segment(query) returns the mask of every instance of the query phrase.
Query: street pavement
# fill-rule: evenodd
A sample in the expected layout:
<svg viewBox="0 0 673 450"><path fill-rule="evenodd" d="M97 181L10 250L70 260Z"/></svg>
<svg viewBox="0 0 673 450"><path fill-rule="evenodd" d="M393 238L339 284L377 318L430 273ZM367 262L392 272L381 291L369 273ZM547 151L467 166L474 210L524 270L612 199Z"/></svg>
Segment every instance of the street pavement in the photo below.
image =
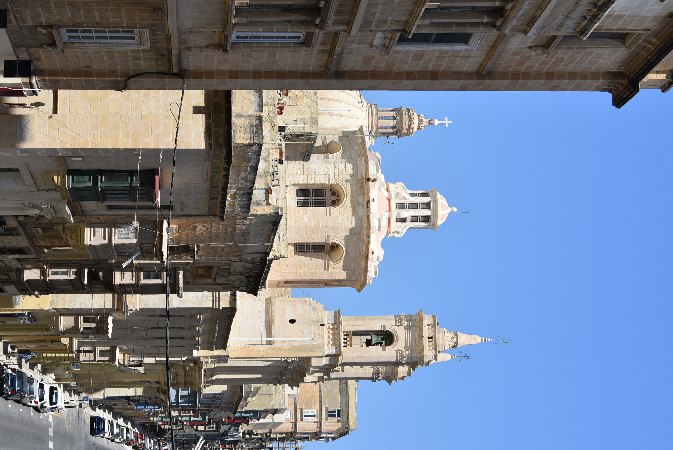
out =
<svg viewBox="0 0 673 450"><path fill-rule="evenodd" d="M103 438L89 436L89 423L90 409L69 408L63 413L47 415L38 413L33 409L17 403L0 398L0 450L61 450L100 449L119 450L131 448L120 444L111 442Z"/></svg>

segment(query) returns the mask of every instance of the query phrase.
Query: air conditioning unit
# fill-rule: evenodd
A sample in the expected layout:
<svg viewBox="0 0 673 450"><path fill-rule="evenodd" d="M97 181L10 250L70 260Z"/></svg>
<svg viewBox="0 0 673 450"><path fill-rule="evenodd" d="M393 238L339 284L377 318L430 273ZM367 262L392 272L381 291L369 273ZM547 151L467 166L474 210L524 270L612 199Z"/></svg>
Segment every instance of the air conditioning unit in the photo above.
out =
<svg viewBox="0 0 673 450"><path fill-rule="evenodd" d="M81 370L81 363L79 362L70 362L70 370L77 371Z"/></svg>

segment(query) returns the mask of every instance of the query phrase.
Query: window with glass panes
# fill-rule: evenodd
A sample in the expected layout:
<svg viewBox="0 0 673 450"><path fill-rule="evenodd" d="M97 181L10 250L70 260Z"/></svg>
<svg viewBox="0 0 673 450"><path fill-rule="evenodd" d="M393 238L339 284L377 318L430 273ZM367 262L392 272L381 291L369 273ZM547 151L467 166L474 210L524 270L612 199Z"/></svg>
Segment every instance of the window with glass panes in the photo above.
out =
<svg viewBox="0 0 673 450"><path fill-rule="evenodd" d="M342 202L342 197L335 188L322 187L318 188L296 188L297 207L316 207L337 206Z"/></svg>
<svg viewBox="0 0 673 450"><path fill-rule="evenodd" d="M341 416L341 410L339 409L328 409L327 412L327 417L332 418L340 418Z"/></svg>
<svg viewBox="0 0 673 450"><path fill-rule="evenodd" d="M295 243L294 246L295 253L310 253L314 254L319 253L326 253L326 244L314 243Z"/></svg>
<svg viewBox="0 0 673 450"><path fill-rule="evenodd" d="M410 202L398 202L397 205L397 209L416 210L430 210L432 205L428 202L424 203Z"/></svg>
<svg viewBox="0 0 673 450"><path fill-rule="evenodd" d="M305 421L315 421L317 416L316 410L312 409L303 409L302 412L302 420Z"/></svg>
<svg viewBox="0 0 673 450"><path fill-rule="evenodd" d="M154 270L150 270L148 271L144 271L142 272L142 276L143 280L161 280L162 278L162 274L160 271Z"/></svg>
<svg viewBox="0 0 673 450"><path fill-rule="evenodd" d="M153 203L155 199L156 175L156 170L127 171L111 170L68 170L68 189L73 201L89 201L114 202L130 204L137 203Z"/></svg>
<svg viewBox="0 0 673 450"><path fill-rule="evenodd" d="M296 190L297 204L298 207L327 207L327 194L328 190L324 188L304 188Z"/></svg>

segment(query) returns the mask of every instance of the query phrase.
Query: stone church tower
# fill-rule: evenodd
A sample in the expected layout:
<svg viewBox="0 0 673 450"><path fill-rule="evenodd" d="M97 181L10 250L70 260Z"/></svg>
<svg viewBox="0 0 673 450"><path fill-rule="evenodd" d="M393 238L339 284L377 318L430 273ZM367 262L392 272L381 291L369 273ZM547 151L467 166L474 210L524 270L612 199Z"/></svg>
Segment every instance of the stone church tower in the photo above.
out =
<svg viewBox="0 0 673 450"><path fill-rule="evenodd" d="M283 121L285 161L278 169L284 182L273 195L277 206L283 210L283 218L274 247L278 259L273 262L267 280L268 288L346 286L361 290L377 276L379 263L383 257L382 239L389 236L400 237L410 228L437 229L455 209L434 189L409 189L404 184L387 182L382 172L381 155L370 148L378 138L409 137L429 126L448 125L448 120L429 119L409 107L383 108L366 102L359 91L289 91L283 105L283 114L278 118Z"/></svg>
<svg viewBox="0 0 673 450"><path fill-rule="evenodd" d="M341 318L341 356L339 366L330 373L329 379L384 380L390 383L407 377L417 368L439 362L452 360L455 356L445 352L467 345L490 341L490 339L448 330L439 326L436 316L419 311L415 314L406 314L391 316L347 316Z"/></svg>
<svg viewBox="0 0 673 450"><path fill-rule="evenodd" d="M446 352L463 346L491 341L490 339L441 328L436 316L421 312L389 316L342 316L340 311L326 311L320 303L308 298L291 298L282 293L267 290L256 297L240 293L237 303L237 313L234 319L226 351L198 351L194 354L203 360L204 376L209 385L260 383L297 385L302 382L316 382L336 379L345 380L383 380L391 382L406 378L417 368L439 362L451 360L454 356Z"/></svg>

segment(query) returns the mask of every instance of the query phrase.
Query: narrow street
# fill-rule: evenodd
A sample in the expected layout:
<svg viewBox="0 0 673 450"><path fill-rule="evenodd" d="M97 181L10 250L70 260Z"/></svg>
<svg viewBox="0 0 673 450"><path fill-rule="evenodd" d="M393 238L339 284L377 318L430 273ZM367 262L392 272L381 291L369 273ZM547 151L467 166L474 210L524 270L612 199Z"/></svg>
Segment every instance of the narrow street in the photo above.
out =
<svg viewBox="0 0 673 450"><path fill-rule="evenodd" d="M0 399L0 450L48 450L110 449L119 450L129 448L121 444L114 443L102 438L95 438L89 435L89 415L87 411L79 408L69 408L63 413L50 415L38 413L31 408L5 399Z"/></svg>

